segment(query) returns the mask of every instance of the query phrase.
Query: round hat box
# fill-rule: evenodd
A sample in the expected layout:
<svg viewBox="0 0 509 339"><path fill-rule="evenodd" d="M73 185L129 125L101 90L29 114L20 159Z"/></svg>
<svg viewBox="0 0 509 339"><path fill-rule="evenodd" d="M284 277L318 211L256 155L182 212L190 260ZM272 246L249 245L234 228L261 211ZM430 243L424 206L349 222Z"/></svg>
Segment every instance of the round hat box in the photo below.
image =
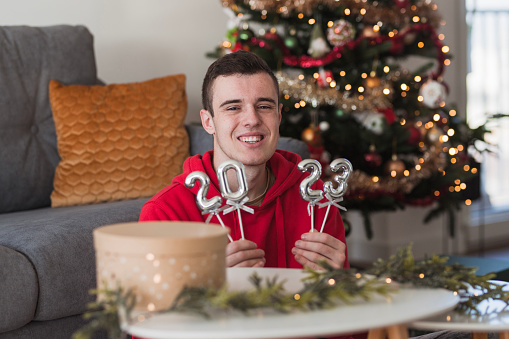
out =
<svg viewBox="0 0 509 339"><path fill-rule="evenodd" d="M169 307L185 285L195 287L202 286L219 288L224 284L226 275L225 250L228 241L227 236L228 230L217 225L193 222L159 221L157 222L138 222L118 224L100 227L94 230L93 234L96 253L97 275L97 285L99 289L107 287L113 289L120 286L125 290L132 289L136 297L135 310L158 311Z"/></svg>

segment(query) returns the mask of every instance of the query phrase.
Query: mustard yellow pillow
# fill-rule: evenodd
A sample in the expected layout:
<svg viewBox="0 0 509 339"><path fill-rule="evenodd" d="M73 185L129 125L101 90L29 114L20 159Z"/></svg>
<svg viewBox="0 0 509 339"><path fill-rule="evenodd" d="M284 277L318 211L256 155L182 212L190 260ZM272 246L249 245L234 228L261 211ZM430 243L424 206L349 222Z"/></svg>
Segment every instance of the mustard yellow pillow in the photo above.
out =
<svg viewBox="0 0 509 339"><path fill-rule="evenodd" d="M58 150L61 160L56 169L51 200L52 207L95 203L152 196L171 182L172 178L182 172L182 163L188 155L189 143L188 136L184 126L184 120L187 109L187 99L185 91L185 75L179 74L138 83L122 84L115 84L104 86L64 85L54 80L50 82L49 94L56 129Z"/></svg>

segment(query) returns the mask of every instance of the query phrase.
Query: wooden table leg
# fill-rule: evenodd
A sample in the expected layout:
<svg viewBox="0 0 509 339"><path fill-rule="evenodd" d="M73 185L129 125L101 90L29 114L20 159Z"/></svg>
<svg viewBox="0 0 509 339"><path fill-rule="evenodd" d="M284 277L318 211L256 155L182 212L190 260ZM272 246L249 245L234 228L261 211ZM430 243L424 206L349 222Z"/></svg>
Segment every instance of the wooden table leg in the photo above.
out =
<svg viewBox="0 0 509 339"><path fill-rule="evenodd" d="M509 331L503 331L505 332L500 332L498 333L499 337L499 339L509 339Z"/></svg>
<svg viewBox="0 0 509 339"><path fill-rule="evenodd" d="M488 333L484 332L473 332L472 335L472 339L487 339L488 337Z"/></svg>
<svg viewBox="0 0 509 339"><path fill-rule="evenodd" d="M396 326L391 326L387 328L388 338L389 339L408 339L408 330L406 326L404 325L398 325Z"/></svg>
<svg viewBox="0 0 509 339"><path fill-rule="evenodd" d="M369 330L368 334L367 339L385 339L387 334L386 328L381 328L377 329L373 329Z"/></svg>

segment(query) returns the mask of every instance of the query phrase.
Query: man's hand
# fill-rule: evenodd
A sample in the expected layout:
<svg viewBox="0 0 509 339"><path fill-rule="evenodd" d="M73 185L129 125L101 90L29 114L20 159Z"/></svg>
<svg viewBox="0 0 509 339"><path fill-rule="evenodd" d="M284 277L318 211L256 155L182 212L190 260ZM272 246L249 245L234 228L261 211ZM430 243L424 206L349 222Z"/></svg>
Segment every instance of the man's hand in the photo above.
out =
<svg viewBox="0 0 509 339"><path fill-rule="evenodd" d="M226 248L226 263L227 267L263 267L266 261L264 257L265 253L262 249L258 249L256 243L246 240L237 240L229 243Z"/></svg>
<svg viewBox="0 0 509 339"><path fill-rule="evenodd" d="M296 261L305 266L315 270L319 270L324 269L317 264L321 261L326 261L333 267L337 269L342 268L346 259L346 246L344 243L330 235L325 233L311 232L302 234L301 240L296 241L295 246L292 250L292 252L295 256Z"/></svg>

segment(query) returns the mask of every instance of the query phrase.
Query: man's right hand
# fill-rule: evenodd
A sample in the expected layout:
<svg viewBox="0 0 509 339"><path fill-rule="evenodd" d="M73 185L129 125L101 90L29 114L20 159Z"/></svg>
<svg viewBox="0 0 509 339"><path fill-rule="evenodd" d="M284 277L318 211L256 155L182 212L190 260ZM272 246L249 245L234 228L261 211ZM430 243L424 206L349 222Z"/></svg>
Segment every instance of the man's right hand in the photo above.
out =
<svg viewBox="0 0 509 339"><path fill-rule="evenodd" d="M264 257L265 253L262 249L258 249L256 243L246 240L237 240L229 243L226 248L226 263L227 267L263 267L266 261Z"/></svg>

